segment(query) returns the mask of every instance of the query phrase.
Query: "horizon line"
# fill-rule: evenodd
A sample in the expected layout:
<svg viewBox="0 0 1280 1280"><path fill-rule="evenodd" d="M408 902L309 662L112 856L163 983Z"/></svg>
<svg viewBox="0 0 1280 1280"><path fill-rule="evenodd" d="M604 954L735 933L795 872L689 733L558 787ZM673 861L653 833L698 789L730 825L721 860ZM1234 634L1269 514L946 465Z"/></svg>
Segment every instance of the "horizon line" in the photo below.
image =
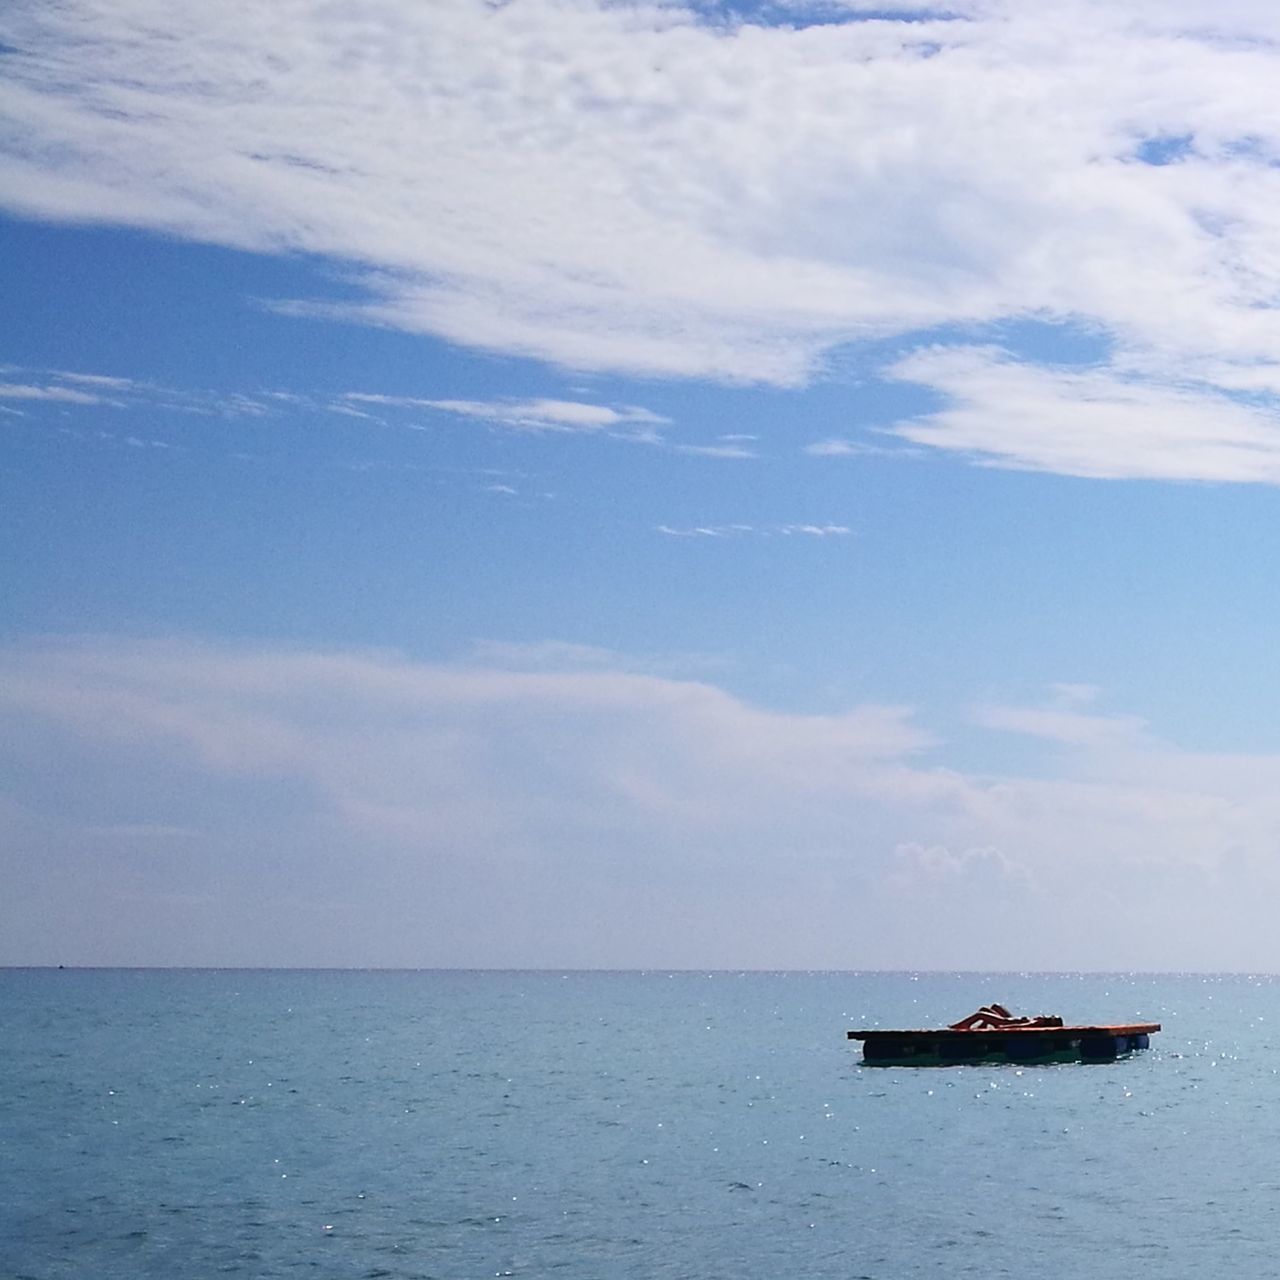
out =
<svg viewBox="0 0 1280 1280"><path fill-rule="evenodd" d="M1213 969L1199 970L1119 969L985 969L821 968L638 966L487 966L443 965L413 966L381 965L269 965L0 963L0 972L216 972L239 973L420 973L576 975L603 974L739 976L754 975L820 975L930 977L1211 977L1280 978L1280 970Z"/></svg>

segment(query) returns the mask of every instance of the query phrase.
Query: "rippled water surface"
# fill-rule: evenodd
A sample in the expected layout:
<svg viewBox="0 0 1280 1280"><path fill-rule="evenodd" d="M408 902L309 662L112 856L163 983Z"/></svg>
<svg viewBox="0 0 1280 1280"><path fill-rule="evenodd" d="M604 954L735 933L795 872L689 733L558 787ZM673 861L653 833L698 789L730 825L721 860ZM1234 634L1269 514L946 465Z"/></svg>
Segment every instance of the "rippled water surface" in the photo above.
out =
<svg viewBox="0 0 1280 1280"><path fill-rule="evenodd" d="M421 1277L875 1277L1130 1277L1138 1267L1169 1276L1275 1274L1276 1230L1270 1226L1280 1174L1280 980L1248 977L981 975L420 973L0 970L0 1198L2 1274L39 1280L222 1276ZM991 1000L1073 1021L1161 1020L1151 1051L1108 1066L864 1068L843 1033L851 1026L939 1025Z"/></svg>

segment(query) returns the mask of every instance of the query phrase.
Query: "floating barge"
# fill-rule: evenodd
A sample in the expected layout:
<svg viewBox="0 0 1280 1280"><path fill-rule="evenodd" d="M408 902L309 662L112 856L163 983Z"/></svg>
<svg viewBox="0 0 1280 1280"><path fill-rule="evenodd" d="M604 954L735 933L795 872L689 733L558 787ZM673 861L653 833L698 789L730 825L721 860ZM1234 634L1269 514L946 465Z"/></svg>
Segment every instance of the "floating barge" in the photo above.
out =
<svg viewBox="0 0 1280 1280"><path fill-rule="evenodd" d="M1161 1030L1160 1023L1065 1025L1060 1017L1016 1018L1000 1005L992 1005L947 1028L931 1030L888 1030L848 1031L848 1039L861 1042L865 1064L880 1066L939 1066L984 1063L1110 1062L1131 1052L1148 1049L1150 1035Z"/></svg>

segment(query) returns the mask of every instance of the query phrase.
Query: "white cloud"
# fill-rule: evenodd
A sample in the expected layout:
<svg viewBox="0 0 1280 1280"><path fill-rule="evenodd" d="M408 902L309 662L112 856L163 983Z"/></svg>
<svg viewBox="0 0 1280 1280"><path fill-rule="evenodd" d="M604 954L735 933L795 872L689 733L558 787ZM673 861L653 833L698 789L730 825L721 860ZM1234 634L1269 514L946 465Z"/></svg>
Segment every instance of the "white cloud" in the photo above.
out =
<svg viewBox="0 0 1280 1280"><path fill-rule="evenodd" d="M326 412L371 422L380 423L383 421L375 415L346 404L336 403L329 403L324 406Z"/></svg>
<svg viewBox="0 0 1280 1280"><path fill-rule="evenodd" d="M941 410L894 426L893 434L920 445L963 452L992 465L1087 477L1280 483L1280 414L1198 386L1163 385L1113 369L1033 368L1000 351L982 346L925 349L897 363L892 376L933 387L948 401Z"/></svg>
<svg viewBox="0 0 1280 1280"><path fill-rule="evenodd" d="M756 458L748 436L725 435L706 445L670 442L658 429L672 420L642 406L630 404L609 405L547 397L482 400L433 398L352 391L333 398L279 389L244 391L214 391L170 387L116 376L28 370L9 367L6 373L26 376L26 381L0 382L0 401L7 399L61 407L109 405L114 410L162 410L200 416L235 418L298 417L332 414L382 426L391 425L423 433L431 429L397 411L445 413L510 431L605 436L626 442L665 449L673 453L725 459ZM98 429L91 438L139 445L142 438ZM515 495L517 489L497 479L485 491ZM113 391L111 400L81 388L90 386ZM25 412L0 403L0 413L27 417ZM377 463L362 462L354 465L365 469Z"/></svg>
<svg viewBox="0 0 1280 1280"><path fill-rule="evenodd" d="M138 385L134 380L115 376L78 373L60 370L55 372L54 376L63 381L68 381L115 391L125 391L133 389Z"/></svg>
<svg viewBox="0 0 1280 1280"><path fill-rule="evenodd" d="M0 399L18 400L55 405L85 407L107 406L114 410L157 409L222 418L263 417L273 412L273 405L306 408L313 407L306 397L277 391L255 394L176 388L114 375L88 374L56 370L21 369L10 366L3 371L9 375L21 375L26 380L0 382Z"/></svg>
<svg viewBox="0 0 1280 1280"><path fill-rule="evenodd" d="M917 456L924 451L904 446L888 447L844 439L833 438L812 443L803 447L804 454L817 457L859 457L882 456L900 458Z"/></svg>
<svg viewBox="0 0 1280 1280"><path fill-rule="evenodd" d="M633 406L611 407L579 402L544 398L524 401L408 400L384 397L360 397L380 403L420 405L462 416L478 418L498 426L527 431L596 431L636 424L648 426L669 421L643 408Z"/></svg>
<svg viewBox="0 0 1280 1280"><path fill-rule="evenodd" d="M740 443L725 442L711 445L701 445L679 444L672 446L675 451L686 455L725 459L751 459L760 457L757 451Z"/></svg>
<svg viewBox="0 0 1280 1280"><path fill-rule="evenodd" d="M390 395L373 393L349 392L344 395L343 400L389 407L408 408L434 407L435 402L422 398Z"/></svg>
<svg viewBox="0 0 1280 1280"><path fill-rule="evenodd" d="M1195 364L1218 378L1280 386L1277 280L1280 270L1280 111L1273 88L1280 62L1274 14L1255 4L949 4L946 18L762 28L663 4L540 0L497 6L473 0L382 0L359 11L305 4L162 5L153 0L11 1L0 18L0 39L23 53L7 58L0 108L8 123L0 201L29 216L122 222L258 250L299 249L344 260L371 291L369 304L329 308L470 344L582 366L794 384L814 375L831 348L863 337L1027 315L1081 320L1164 372Z"/></svg>
<svg viewBox="0 0 1280 1280"><path fill-rule="evenodd" d="M227 416L265 417L271 412L269 407L256 398L240 393L234 393L221 400L220 407Z"/></svg>
<svg viewBox="0 0 1280 1280"><path fill-rule="evenodd" d="M849 536L853 532L849 527L830 523L804 523L758 526L741 523L676 527L663 524L656 527L657 531L668 536L687 538L722 538L749 535L768 537L776 535L786 537L797 535L820 538Z"/></svg>
<svg viewBox="0 0 1280 1280"><path fill-rule="evenodd" d="M785 536L796 535L802 535L821 538L849 536L852 531L848 526L829 524L799 524L778 526L776 531Z"/></svg>

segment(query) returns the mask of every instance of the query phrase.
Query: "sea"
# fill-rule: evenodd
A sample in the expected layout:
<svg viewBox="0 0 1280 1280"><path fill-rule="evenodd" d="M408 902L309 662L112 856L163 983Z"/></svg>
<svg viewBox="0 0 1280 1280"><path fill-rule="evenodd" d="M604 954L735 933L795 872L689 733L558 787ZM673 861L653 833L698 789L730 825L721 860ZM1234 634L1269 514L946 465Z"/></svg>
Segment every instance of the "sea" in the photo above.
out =
<svg viewBox="0 0 1280 1280"><path fill-rule="evenodd" d="M0 969L0 1275L6 1280L119 1280L218 1277L437 1280L493 1277L908 1280L915 1277L1128 1277L1280 1274L1280 978L1242 975L132 970ZM944 1025L991 1001L1072 1021L1161 1021L1150 1050L1106 1065L864 1067L848 1028Z"/></svg>

